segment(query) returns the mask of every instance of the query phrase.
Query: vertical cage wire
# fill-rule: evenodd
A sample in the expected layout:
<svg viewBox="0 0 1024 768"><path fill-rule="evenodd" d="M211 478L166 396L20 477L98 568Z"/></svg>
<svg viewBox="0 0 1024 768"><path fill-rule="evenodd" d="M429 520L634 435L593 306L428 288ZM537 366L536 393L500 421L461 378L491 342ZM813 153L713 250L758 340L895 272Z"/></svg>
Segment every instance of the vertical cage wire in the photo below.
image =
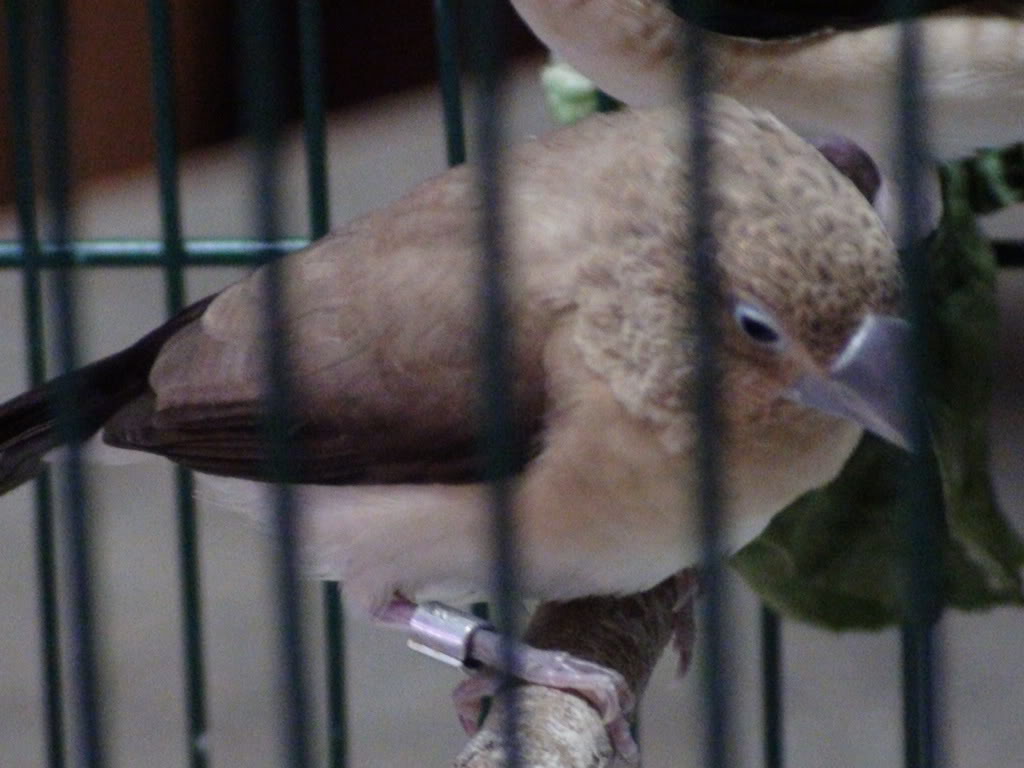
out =
<svg viewBox="0 0 1024 768"><path fill-rule="evenodd" d="M442 106L445 129L447 162L450 167L465 163L466 157L464 119L459 68L458 43L457 0L434 0L435 35L438 52L438 70L442 99Z"/></svg>
<svg viewBox="0 0 1024 768"><path fill-rule="evenodd" d="M687 260L687 274L694 282L697 351L694 402L696 407L697 443L696 469L698 478L696 492L700 513L702 566L700 578L704 596L703 631L705 639L703 692L707 719L705 762L710 768L723 768L731 762L729 682L727 672L727 639L724 570L721 554L722 487L723 477L722 451L725 438L720 399L720 328L716 317L721 288L716 263L717 246L712 225L714 203L712 183L711 133L709 124L711 52L702 29L695 23L686 27L685 58L682 88L689 113L689 177L685 189L691 200L689 219L690 252L679 256ZM705 18L711 10L706 2L689 3ZM677 13L686 18L685 0L674 0Z"/></svg>
<svg viewBox="0 0 1024 768"><path fill-rule="evenodd" d="M71 612L71 652L74 687L77 697L77 719L80 761L89 768L99 768L106 763L99 706L100 701L94 616L88 504L79 438L81 416L76 409L78 400L71 377L55 380L56 424L66 446L62 503L64 510L64 534L68 545ZM45 195L52 220L51 237L58 249L71 241L67 77L66 23L65 7L61 0L47 0L39 6L42 13L40 38L44 41L42 82L44 96L43 113L45 117ZM74 293L72 264L65 261L60 264L54 276L54 323L60 373L70 373L76 366L77 352L76 305Z"/></svg>
<svg viewBox="0 0 1024 768"><path fill-rule="evenodd" d="M781 623L778 615L766 606L762 606L760 616L761 640L761 664L763 711L763 760L765 768L781 768L784 764L784 753L783 684L781 660L782 647Z"/></svg>
<svg viewBox="0 0 1024 768"><path fill-rule="evenodd" d="M324 628L325 672L327 676L327 764L329 768L344 768L348 763L348 730L346 698L345 633L341 589L338 582L325 582L322 586L322 599Z"/></svg>
<svg viewBox="0 0 1024 768"><path fill-rule="evenodd" d="M330 225L327 164L326 159L326 115L323 68L324 61L322 8L318 0L298 0L298 22L300 41L301 84L302 92L304 144L306 163L310 236L315 240L327 235Z"/></svg>
<svg viewBox="0 0 1024 768"><path fill-rule="evenodd" d="M916 21L902 21L899 36L900 69L896 109L900 135L898 143L903 235L906 244L902 261L908 298L907 307L912 327L910 346L906 351L910 386L906 406L911 414L911 442L914 452L913 468L908 478L901 524L907 568L906 603L909 613L902 631L902 651L905 761L907 768L932 768L940 764L941 750L935 725L937 701L937 654L935 626L942 612L941 538L945 524L940 481L935 463L929 459L929 427L923 404L925 396L924 377L928 359L927 334L929 307L927 292L928 261L923 241L927 231L924 189L924 177L930 167L924 131L927 115L921 79L923 44ZM913 10L913 2L901 2L900 9Z"/></svg>
<svg viewBox="0 0 1024 768"><path fill-rule="evenodd" d="M24 317L31 386L40 386L46 378L44 354L43 301L40 270L41 253L36 214L27 44L28 38L27 23L22 0L7 0L6 10L11 102L10 109L14 147L15 195L21 249ZM40 637L47 765L51 768L63 768L66 758L57 577L57 559L54 529L52 476L45 470L34 483L37 577L39 592Z"/></svg>
<svg viewBox="0 0 1024 768"><path fill-rule="evenodd" d="M505 278L504 201L500 164L503 119L501 94L504 72L503 12L509 9L496 0L477 0L466 15L470 41L470 58L479 93L476 127L479 145L478 190L482 204L480 227L481 266L480 291L482 318L482 445L486 476L490 486L494 564L493 583L495 618L501 634L503 729L506 764L512 768L523 765L518 728L520 717L516 687L512 684L520 667L515 647L519 636L517 613L520 590L520 563L511 500L511 481L516 469L515 429L512 422L510 332Z"/></svg>
<svg viewBox="0 0 1024 768"><path fill-rule="evenodd" d="M310 235L314 241L326 235L330 227L328 181L326 154L326 116L323 69L324 58L322 9L318 0L300 0L298 10L300 45L304 143L306 162ZM346 706L344 646L344 620L340 583L328 580L322 584L326 689L327 765L331 768L343 768L347 763L348 744Z"/></svg>
<svg viewBox="0 0 1024 768"><path fill-rule="evenodd" d="M186 300L184 274L184 249L180 216L174 68L174 58L170 35L170 12L166 0L149 0L151 58L161 222L163 236L165 299L168 317L183 310ZM185 691L187 734L186 746L190 768L204 768L209 764L200 578L198 556L198 538L193 474L179 465L174 467L178 522L178 557L181 588L182 632L185 660Z"/></svg>
<svg viewBox="0 0 1024 768"><path fill-rule="evenodd" d="M311 765L307 673L300 609L297 558L297 540L300 510L288 481L295 476L294 447L288 444L289 413L293 404L294 384L290 375L285 298L280 265L270 252L261 253L265 278L264 296L265 379L263 383L270 477L274 480L274 512L277 541L275 576L280 626L282 707L287 764L293 768L306 768ZM260 241L270 243L279 237L277 186L277 141L283 118L283 86L274 35L279 7L271 0L253 0L235 4L242 50L245 122L255 142L255 212Z"/></svg>

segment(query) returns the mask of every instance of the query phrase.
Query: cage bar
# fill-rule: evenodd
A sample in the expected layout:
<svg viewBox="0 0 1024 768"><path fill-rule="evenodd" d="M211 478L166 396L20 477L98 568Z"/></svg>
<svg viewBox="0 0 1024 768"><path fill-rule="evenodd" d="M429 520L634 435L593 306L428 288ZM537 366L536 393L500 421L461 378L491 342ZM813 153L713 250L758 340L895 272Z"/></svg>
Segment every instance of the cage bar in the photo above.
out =
<svg viewBox="0 0 1024 768"><path fill-rule="evenodd" d="M174 59L170 36L170 13L166 0L150 0L149 7L154 108L165 282L165 302L168 316L173 316L185 306L184 264L185 258L180 217L176 121L175 88L173 69ZM175 466L176 501L178 520L178 558L181 583L182 635L186 669L184 689L187 721L187 752L190 768L204 768L209 764L200 578L198 556L198 538L193 474L183 467Z"/></svg>
<svg viewBox="0 0 1024 768"><path fill-rule="evenodd" d="M301 81L302 91L304 146L306 161L309 217L311 238L315 240L327 234L330 226L329 215L328 178L326 158L326 112L324 94L323 59L323 25L321 4L316 0L300 0L298 7L298 23L300 38Z"/></svg>
<svg viewBox="0 0 1024 768"><path fill-rule="evenodd" d="M36 214L30 101L28 87L28 59L26 18L21 0L9 0L6 4L8 53L11 101L10 110L14 148L15 198L23 258L19 265L22 269L22 290L26 336L26 349L31 386L40 385L45 379L43 311L40 266L40 249ZM53 487L50 472L46 471L34 481L34 498L37 578L39 589L41 672L45 718L46 764L51 768L63 768L66 760L57 577L57 560L53 513Z"/></svg>
<svg viewBox="0 0 1024 768"><path fill-rule="evenodd" d="M696 469L698 478L697 499L699 503L702 559L700 579L705 600L702 615L705 642L703 691L707 718L705 762L710 768L723 768L730 763L730 711L726 665L727 628L725 622L724 564L721 557L721 541L724 423L721 412L719 347L721 331L716 317L721 282L717 273L715 233L710 225L713 218L711 138L707 117L712 85L709 77L711 53L703 30L695 23L686 26L685 59L682 87L689 114L689 158L690 178L687 185L692 205L689 224L691 254L679 254L688 263L688 273L694 281L697 341L695 396L697 433ZM704 15L709 13L705 3L687 3L675 0L674 5L679 16L685 16L684 6L694 7Z"/></svg>
<svg viewBox="0 0 1024 768"><path fill-rule="evenodd" d="M509 9L495 0L477 0L467 13L472 69L478 80L478 113L475 119L479 147L478 188L482 204L480 225L481 265L480 294L482 317L482 446L486 476L491 488L490 499L494 553L493 591L495 620L501 636L503 724L504 744L508 768L518 768L523 764L518 729L520 715L516 688L512 683L519 669L516 646L520 634L516 615L520 593L520 562L511 501L511 480L516 470L516 451L509 383L512 377L505 273L504 202L500 164L502 133L501 89L504 72L504 40L501 12Z"/></svg>
<svg viewBox="0 0 1024 768"><path fill-rule="evenodd" d="M161 241L145 240L77 240L60 247L51 242L37 243L36 270L51 269L70 262L76 269L96 267L133 269L161 265L164 260L164 246ZM252 239L188 239L183 244L182 265L188 267L252 266L267 258L282 256L308 246L310 242L307 238L283 237L275 241L269 242ZM1024 269L1024 242L998 239L992 243L1000 268ZM0 269L22 269L28 258L26 246L20 241L0 240Z"/></svg>
<svg viewBox="0 0 1024 768"><path fill-rule="evenodd" d="M306 768L311 765L305 653L301 620L297 559L297 537L300 509L287 482L293 475L292 446L288 445L288 420L293 392L285 340L285 311L279 264L268 251L262 258L267 279L265 286L265 375L266 435L269 445L269 472L274 484L274 508L277 549L274 571L280 624L282 709L287 763L292 768ZM242 50L245 122L254 140L255 214L260 241L273 242L279 236L277 188L277 140L283 116L282 103L283 88L274 32L278 27L274 0L252 0L235 4Z"/></svg>
<svg viewBox="0 0 1024 768"><path fill-rule="evenodd" d="M435 0L434 5L435 33L438 52L438 69L445 129L447 161L450 167L464 163L466 158L464 119L459 71L458 40L458 29L456 7L457 0Z"/></svg>
<svg viewBox="0 0 1024 768"><path fill-rule="evenodd" d="M76 268L87 267L110 267L133 268L163 265L166 259L166 249L163 241L143 240L105 240L85 241L79 240L63 244L45 242L38 245L37 268L55 268L70 265ZM182 244L181 266L251 266L265 260L299 250L309 244L309 240L302 238L281 238L274 241L235 239L188 240ZM20 242L0 241L0 268L21 268L26 258L27 248Z"/></svg>
<svg viewBox="0 0 1024 768"><path fill-rule="evenodd" d="M336 582L324 582L322 589L322 599L324 619L324 643L327 680L327 742L328 752L327 765L331 768L344 768L348 762L348 732L346 694L346 671L344 654L345 628L340 585Z"/></svg>
<svg viewBox="0 0 1024 768"><path fill-rule="evenodd" d="M762 606L760 614L761 642L761 664L763 711L763 760L765 768L781 768L784 764L783 709L782 646L781 623L779 616L767 606Z"/></svg>
<svg viewBox="0 0 1024 768"><path fill-rule="evenodd" d="M306 160L310 235L313 241L327 234L330 226L327 164L326 159L326 116L323 69L323 28L322 9L318 0L299 0L298 19L302 81L304 148ZM324 624L324 656L327 679L326 723L327 733L327 763L330 768L343 768L347 763L348 742L346 708L344 653L344 623L342 605L341 585L334 581L325 581L321 586Z"/></svg>
<svg viewBox="0 0 1024 768"><path fill-rule="evenodd" d="M67 380L57 386L55 394L57 427L67 443L62 500L64 509L64 532L68 548L72 624L70 628L73 678L77 699L78 752L81 762L89 768L100 768L106 763L101 730L93 602L93 595L87 491L82 464L76 412L77 398L73 381ZM44 133L47 148L44 180L45 194L51 217L51 239L58 244L71 241L67 76L65 7L61 0L47 0L41 4L41 39L45 42L42 58ZM54 274L54 325L60 373L71 372L76 366L77 348L76 311L71 264L64 264Z"/></svg>
<svg viewBox="0 0 1024 768"><path fill-rule="evenodd" d="M906 768L935 768L942 754L935 725L938 694L935 625L942 612L942 560L940 540L945 528L940 477L928 454L930 442L928 420L923 405L925 393L924 378L928 356L927 335L929 304L927 293L928 259L923 240L927 233L923 202L923 177L931 165L924 132L926 108L921 80L923 46L916 21L902 21L899 39L900 68L897 107L900 135L898 146L904 241L911 244L901 253L912 332L906 367L910 377L910 394L905 405L911 413L911 444L915 452L900 521L908 572L905 590L908 613L902 632L903 697L905 757Z"/></svg>

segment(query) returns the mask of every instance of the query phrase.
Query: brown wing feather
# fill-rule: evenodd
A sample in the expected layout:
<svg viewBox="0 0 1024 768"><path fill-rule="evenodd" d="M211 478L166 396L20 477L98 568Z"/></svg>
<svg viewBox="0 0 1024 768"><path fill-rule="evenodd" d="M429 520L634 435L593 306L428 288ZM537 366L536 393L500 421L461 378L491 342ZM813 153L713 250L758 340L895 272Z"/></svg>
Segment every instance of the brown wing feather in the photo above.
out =
<svg viewBox="0 0 1024 768"><path fill-rule="evenodd" d="M373 484L434 482L457 483L474 481L482 476L474 437L457 443L450 435L438 435L415 446L397 445L398 430L386 430L361 435L352 430L342 435L326 432L328 424L321 424L319 432L300 429L290 437L297 481L322 484ZM214 417L190 425L154 426L169 419L154 414L154 397L139 399L119 412L108 424L104 438L112 444L157 453L200 472L259 480L269 480L267 442L261 422L243 423L237 419ZM519 461L524 462L529 458L522 454Z"/></svg>
<svg viewBox="0 0 1024 768"><path fill-rule="evenodd" d="M477 450L479 402L475 221L469 178L448 175L387 210L363 219L283 263L286 338L297 399L289 407L299 480L320 483L458 482L480 479L481 468ZM106 426L105 441L118 446L156 452L197 470L256 479L268 478L262 391L265 351L263 342L265 274L259 272L219 294L199 321L181 331L165 345L149 376L152 393L121 410ZM512 388L521 462L533 453L543 408L542 343L551 315L538 310L517 327L516 380Z"/></svg>

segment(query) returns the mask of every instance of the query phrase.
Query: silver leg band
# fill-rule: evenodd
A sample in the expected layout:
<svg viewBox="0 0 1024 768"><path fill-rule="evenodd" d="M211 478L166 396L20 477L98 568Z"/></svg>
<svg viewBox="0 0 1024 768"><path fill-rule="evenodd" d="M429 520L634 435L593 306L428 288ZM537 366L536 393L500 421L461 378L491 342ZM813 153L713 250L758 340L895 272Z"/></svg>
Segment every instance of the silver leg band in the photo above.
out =
<svg viewBox="0 0 1024 768"><path fill-rule="evenodd" d="M437 602L427 602L418 605L410 621L409 626L411 635L407 642L408 647L434 659L456 667L464 667L469 660L469 646L473 634L479 629L491 629L492 625L480 618Z"/></svg>

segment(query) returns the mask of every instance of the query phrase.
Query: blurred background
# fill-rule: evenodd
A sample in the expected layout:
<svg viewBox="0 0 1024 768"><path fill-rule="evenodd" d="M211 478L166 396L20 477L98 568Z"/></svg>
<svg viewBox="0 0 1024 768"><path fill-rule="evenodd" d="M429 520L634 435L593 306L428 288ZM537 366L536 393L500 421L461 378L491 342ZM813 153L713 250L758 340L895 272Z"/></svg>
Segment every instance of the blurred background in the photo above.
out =
<svg viewBox="0 0 1024 768"><path fill-rule="evenodd" d="M96 179L152 163L155 155L150 67L148 4L134 0L67 0L69 86L74 179ZM375 2L322 3L325 30L326 99L333 109L355 108L369 101L432 81L436 67L431 3L420 0L379 0ZM176 57L178 128L181 150L186 151L221 143L240 134L241 63L233 1L229 0L170 0L172 43ZM286 110L295 118L300 112L297 0L281 0L283 26L274 31L288 86L285 90ZM540 46L512 12L508 14L508 44L513 57L539 51ZM13 201L12 153L0 155L0 203ZM9 67L6 57L0 57L0 97L6 106L9 98ZM0 146L11 147L11 121L0 122ZM7 51L7 24L0 26L2 50Z"/></svg>
<svg viewBox="0 0 1024 768"><path fill-rule="evenodd" d="M111 766L184 766L185 716L174 495L170 465L154 459L132 466L90 468L104 733ZM372 3L325 3L330 203L335 225L394 199L417 182L444 169L445 156L430 4L421 0L378 0ZM69 71L76 238L158 238L160 233L146 5L132 0L69 0ZM212 765L268 767L283 764L271 541L234 518L200 512L200 545ZM784 626L785 736L790 766L898 766L902 756L899 645L895 632L837 635L789 623ZM173 0L183 220L187 237L249 236L255 231L250 158L238 133L239 66L232 4L224 0ZM460 674L404 649L404 637L371 627L358 614L350 619L347 646L351 766L446 766L465 742L447 697ZM1024 756L1024 613L997 611L979 616L950 615L942 625L945 707L940 721L951 767L1016 766ZM0 499L0 768L31 768L45 763L33 496L28 486ZM164 301L162 272L153 268L87 268L77 276L83 362L113 352L162 320ZM1024 525L1024 410L1019 406L1024 369L1024 273L1003 270L1000 287L1003 324L994 425L993 459L1001 500L1016 521ZM674 659L665 659L644 703L642 735L647 768L698 766L701 753L699 668L679 683L673 680ZM752 594L736 582L732 634L738 669L736 681L738 765L759 766L761 737L757 610ZM511 63L506 116L509 141L551 130L539 82L542 49L509 13ZM0 269L0 400L24 390L27 380L20 274ZM282 229L288 235L305 236L309 229L300 126L293 122L281 149ZM309 583L304 594L317 723L324 722L319 586ZM10 123L3 119L0 132L0 239L15 239ZM299 117L297 32L286 25L277 32L289 73L289 115ZM241 270L203 267L188 270L189 298L199 298L235 279ZM8 61L0 54L0 105L9 106Z"/></svg>

